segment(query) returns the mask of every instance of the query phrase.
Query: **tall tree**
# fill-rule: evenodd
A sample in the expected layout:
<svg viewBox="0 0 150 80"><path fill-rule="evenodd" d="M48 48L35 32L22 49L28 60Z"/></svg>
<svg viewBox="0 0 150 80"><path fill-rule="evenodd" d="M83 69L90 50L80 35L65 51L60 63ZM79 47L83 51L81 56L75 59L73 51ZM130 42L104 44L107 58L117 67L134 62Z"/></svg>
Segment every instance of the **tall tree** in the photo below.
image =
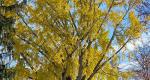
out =
<svg viewBox="0 0 150 80"><path fill-rule="evenodd" d="M17 80L24 79L28 79L43 80L41 79L49 80L53 79L54 80L87 80L104 79L113 80L111 79L117 80L119 76L117 66L118 66L117 62L118 58L117 54L122 50L129 41L138 37L139 37L141 32L143 32L144 28L140 23L134 9L135 6L140 3L140 0L135 0L127 1L123 0L119 1L113 0L36 0L29 3L23 11L19 6L20 13L16 12L10 11L3 16L8 18L12 17L15 18L16 22L14 26L15 32L9 31L13 34L12 38L13 42L12 49L13 59L16 60L15 73L16 73L15 78ZM14 0L6 0L4 5L8 6L16 1ZM113 46L118 46L117 49ZM110 60L112 61L110 64Z"/></svg>

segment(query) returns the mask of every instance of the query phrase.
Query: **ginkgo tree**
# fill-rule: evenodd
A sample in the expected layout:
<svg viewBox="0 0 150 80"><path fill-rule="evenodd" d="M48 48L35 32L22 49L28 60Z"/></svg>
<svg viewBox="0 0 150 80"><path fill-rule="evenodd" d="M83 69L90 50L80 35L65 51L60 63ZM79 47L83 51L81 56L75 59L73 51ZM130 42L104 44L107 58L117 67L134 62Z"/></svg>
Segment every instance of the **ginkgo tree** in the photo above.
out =
<svg viewBox="0 0 150 80"><path fill-rule="evenodd" d="M16 20L14 25L12 26L15 31L13 32L10 31L11 35L11 39L13 42L12 49L11 49L13 60L17 61L15 67L14 65L15 71L15 75L14 80L28 79L39 80L85 80L100 80L98 79L107 80L117 80L119 76L124 76L119 73L118 68L118 62L119 58L118 54L125 48L125 46L130 40L138 38L140 36L141 32L145 31L144 26L141 25L134 9L136 5L140 4L140 0L30 0L24 7L20 6L14 8L6 13L5 10L2 15L8 18L12 17ZM4 0L4 5L7 7L11 6L15 3L18 3L17 0ZM6 8L2 8L3 11Z"/></svg>

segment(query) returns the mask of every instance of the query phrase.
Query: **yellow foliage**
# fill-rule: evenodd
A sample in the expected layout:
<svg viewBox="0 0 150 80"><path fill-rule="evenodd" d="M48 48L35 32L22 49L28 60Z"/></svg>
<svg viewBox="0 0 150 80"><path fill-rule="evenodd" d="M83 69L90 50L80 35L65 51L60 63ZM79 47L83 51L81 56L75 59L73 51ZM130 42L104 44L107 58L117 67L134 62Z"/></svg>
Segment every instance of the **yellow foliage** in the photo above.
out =
<svg viewBox="0 0 150 80"><path fill-rule="evenodd" d="M8 19L9 18L16 16L16 13L14 12L9 12L5 13L5 15Z"/></svg>
<svg viewBox="0 0 150 80"><path fill-rule="evenodd" d="M22 14L28 14L21 17L25 18L23 22L22 19L18 19L14 27L15 29L15 33L13 37L12 36L13 42L13 56L16 61L18 61L17 66L14 68L18 71L16 79L20 80L25 79L29 74L33 79L40 80L61 80L63 76L66 78L70 77L72 80L76 80L79 74L82 74L82 77L85 76L85 80L89 78L93 73L94 75L90 80L102 79L103 80L117 80L118 76L120 76L117 68L118 56L116 53L109 61L109 57L111 57L110 53L114 54L117 50L111 47L114 45L119 44L121 47L127 39L131 37L136 38L134 37L139 37L143 29L143 27L140 23L134 11L129 11L129 21L131 26L127 27L128 25L123 23L122 17L124 16L124 13L115 10L116 4L118 9L122 9L123 12L125 12L122 6L126 6L129 7L126 2L122 0L121 2L115 1L112 3L112 0L35 0L35 2L31 4L26 5L26 8L22 10ZM25 69L31 67L20 57L20 53L24 53L26 57L31 64L36 69ZM16 13L9 12L4 15L9 18L9 17L16 18ZM14 0L5 0L9 5L13 4ZM105 7L99 8L99 5L103 6L104 4L108 8L104 10ZM116 30L114 36L111 40L112 33ZM128 74L121 74L127 78ZM112 5L112 7L108 12L107 9ZM122 36L121 37L119 42L118 36ZM22 66L18 63L21 62ZM117 34L118 32L123 34ZM117 65L113 65L114 62ZM80 73L80 68L82 72ZM99 3L102 1L102 4Z"/></svg>
<svg viewBox="0 0 150 80"><path fill-rule="evenodd" d="M144 28L140 23L138 19L135 15L133 11L131 13L130 11L129 17L130 21L131 25L130 23L130 28L128 29L126 33L128 34L126 35L130 35L132 37L139 37L141 32Z"/></svg>
<svg viewBox="0 0 150 80"><path fill-rule="evenodd" d="M120 22L122 20L122 16L121 15L123 14L116 12L114 12L114 11L110 13L110 20L112 20L113 24L115 25L119 24L117 23Z"/></svg>
<svg viewBox="0 0 150 80"><path fill-rule="evenodd" d="M17 1L15 0L4 0L4 5L8 6L12 5Z"/></svg>

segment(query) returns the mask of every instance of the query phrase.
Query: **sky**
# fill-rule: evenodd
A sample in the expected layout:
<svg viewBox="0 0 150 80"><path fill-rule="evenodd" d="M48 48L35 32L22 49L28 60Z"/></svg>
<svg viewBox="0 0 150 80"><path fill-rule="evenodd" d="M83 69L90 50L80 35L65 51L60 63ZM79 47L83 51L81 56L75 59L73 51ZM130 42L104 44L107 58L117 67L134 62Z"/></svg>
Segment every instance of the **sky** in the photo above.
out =
<svg viewBox="0 0 150 80"><path fill-rule="evenodd" d="M131 42L127 44L127 50L128 48L129 52L133 52L134 51L139 47L145 47L143 45L148 43L149 45L150 37L150 32L146 33L143 33L140 38ZM121 62L120 63L118 67L120 68L120 71L127 71L133 69L131 70L135 69L133 70L140 69L139 65L137 61L131 61L133 60L130 61L127 59Z"/></svg>

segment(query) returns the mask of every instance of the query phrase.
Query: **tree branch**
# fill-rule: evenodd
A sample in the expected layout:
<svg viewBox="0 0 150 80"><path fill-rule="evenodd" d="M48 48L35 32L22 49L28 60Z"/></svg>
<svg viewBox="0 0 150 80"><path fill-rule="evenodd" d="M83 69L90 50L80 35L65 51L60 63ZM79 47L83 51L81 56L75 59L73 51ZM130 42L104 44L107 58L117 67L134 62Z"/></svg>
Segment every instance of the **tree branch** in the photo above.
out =
<svg viewBox="0 0 150 80"><path fill-rule="evenodd" d="M81 53L79 57L79 66L78 75L76 80L81 80L82 79L83 67L83 62L82 64L83 56L84 53L82 48Z"/></svg>
<svg viewBox="0 0 150 80"><path fill-rule="evenodd" d="M76 25L73 17L71 14L70 10L69 13L70 17L75 29L78 36L79 36L79 33Z"/></svg>
<svg viewBox="0 0 150 80"><path fill-rule="evenodd" d="M34 70L34 68L29 62L23 53L20 53L20 54L26 62L29 67L33 70Z"/></svg>

